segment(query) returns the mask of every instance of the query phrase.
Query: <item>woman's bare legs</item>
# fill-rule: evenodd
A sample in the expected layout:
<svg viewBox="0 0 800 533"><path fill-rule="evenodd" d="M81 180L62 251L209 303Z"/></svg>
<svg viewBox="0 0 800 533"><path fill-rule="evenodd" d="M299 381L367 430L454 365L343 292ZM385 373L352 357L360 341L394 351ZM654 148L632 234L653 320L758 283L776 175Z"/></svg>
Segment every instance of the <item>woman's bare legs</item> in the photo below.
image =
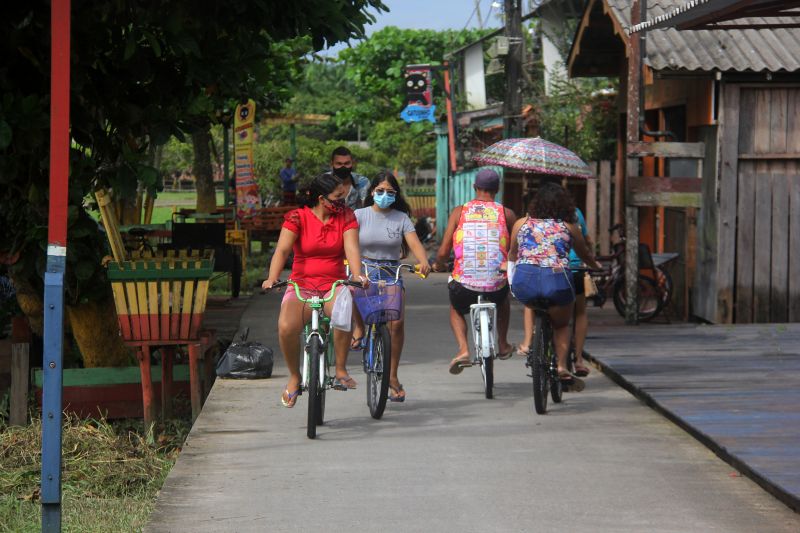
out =
<svg viewBox="0 0 800 533"><path fill-rule="evenodd" d="M574 336L576 360L576 365L585 366L585 362L583 358L583 350L588 330L588 315L585 295L581 294L576 296L575 307L575 332Z"/></svg>
<svg viewBox="0 0 800 533"><path fill-rule="evenodd" d="M570 337L570 332L569 323L572 315L574 303L563 306L552 306L548 310L553 328L553 340L557 356L558 366L559 373L567 371L567 357L569 349Z"/></svg>

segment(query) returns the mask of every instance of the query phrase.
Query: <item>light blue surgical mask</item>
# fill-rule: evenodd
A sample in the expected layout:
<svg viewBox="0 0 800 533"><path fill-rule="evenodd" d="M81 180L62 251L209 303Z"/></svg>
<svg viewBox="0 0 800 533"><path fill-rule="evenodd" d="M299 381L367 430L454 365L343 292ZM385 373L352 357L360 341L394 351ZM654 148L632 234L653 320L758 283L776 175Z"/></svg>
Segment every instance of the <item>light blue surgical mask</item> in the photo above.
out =
<svg viewBox="0 0 800 533"><path fill-rule="evenodd" d="M395 201L395 194L388 194L384 192L376 192L373 196L375 204L380 208L384 209L390 207Z"/></svg>

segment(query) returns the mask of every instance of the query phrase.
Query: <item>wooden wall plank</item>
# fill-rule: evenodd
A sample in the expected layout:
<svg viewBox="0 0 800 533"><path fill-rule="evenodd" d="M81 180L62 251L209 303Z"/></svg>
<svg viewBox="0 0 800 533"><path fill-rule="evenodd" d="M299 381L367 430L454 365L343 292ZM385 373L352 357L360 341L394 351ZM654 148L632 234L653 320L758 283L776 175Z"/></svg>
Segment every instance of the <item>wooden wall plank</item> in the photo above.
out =
<svg viewBox="0 0 800 533"><path fill-rule="evenodd" d="M698 142L693 143L683 142L638 142L636 143L630 143L628 147L628 155L638 157L660 157L665 158L669 157L692 158L705 158L705 147L704 143Z"/></svg>
<svg viewBox="0 0 800 533"><path fill-rule="evenodd" d="M759 323L770 322L770 300L771 292L770 288L771 252L772 242L771 238L772 226L772 176L770 172L770 163L760 162L756 164L755 189L755 211L750 215L754 220L754 247L752 251L754 255L753 276L753 321ZM758 143L759 132L756 137Z"/></svg>
<svg viewBox="0 0 800 533"><path fill-rule="evenodd" d="M751 162L739 162L737 214L738 212L738 222L735 228L736 239L735 262L736 269L735 298L735 319L737 323L749 323L753 321L753 279L754 257L755 175L755 164Z"/></svg>
<svg viewBox="0 0 800 533"><path fill-rule="evenodd" d="M787 149L787 120L788 90L784 88L780 89L762 90L763 92L768 93L770 100L769 129L770 133L769 148L769 153L786 153Z"/></svg>
<svg viewBox="0 0 800 533"><path fill-rule="evenodd" d="M601 161L598 178L599 184L599 195L598 212L599 218L597 231L601 254L606 255L610 254L610 242L609 229L611 225L613 207L611 199L611 165L610 161Z"/></svg>
<svg viewBox="0 0 800 533"><path fill-rule="evenodd" d="M691 311L693 315L712 322L716 320L717 310L717 294L718 282L716 274L718 269L717 258L717 239L719 220L717 198L718 176L718 162L717 158L718 128L714 126L697 128L698 138L705 142L707 150L706 158L702 161L703 165L700 173L702 177L702 205L697 218L697 266L692 284Z"/></svg>
<svg viewBox="0 0 800 533"><path fill-rule="evenodd" d="M598 214L597 191L598 179L590 179L586 181L586 196L585 201L586 205L585 218L588 237L592 243L598 244L597 231ZM598 176L598 163L594 162L589 164L596 176ZM610 212L611 207L609 205L606 210Z"/></svg>
<svg viewBox="0 0 800 533"><path fill-rule="evenodd" d="M800 174L800 164L792 161L788 166L787 171L791 181L789 227L789 236L788 253L789 257L788 290L788 320L792 322L800 322ZM797 109L800 111L800 105Z"/></svg>
<svg viewBox="0 0 800 533"><path fill-rule="evenodd" d="M788 318L788 277L789 221L789 185L790 181L786 171L786 162L779 161L771 163L772 179L772 225L771 230L772 242L770 293L770 322L786 322Z"/></svg>
<svg viewBox="0 0 800 533"><path fill-rule="evenodd" d="M719 139L720 154L719 161L719 216L717 230L717 267L716 276L718 285L717 290L716 323L732 323L734 319L736 247L736 228L738 173L739 120L740 94L739 86L725 83L721 92Z"/></svg>
<svg viewBox="0 0 800 533"><path fill-rule="evenodd" d="M11 381L9 395L9 424L13 426L22 426L27 425L30 366L29 352L30 344L26 342L24 343L13 343L11 347L12 351L11 356Z"/></svg>

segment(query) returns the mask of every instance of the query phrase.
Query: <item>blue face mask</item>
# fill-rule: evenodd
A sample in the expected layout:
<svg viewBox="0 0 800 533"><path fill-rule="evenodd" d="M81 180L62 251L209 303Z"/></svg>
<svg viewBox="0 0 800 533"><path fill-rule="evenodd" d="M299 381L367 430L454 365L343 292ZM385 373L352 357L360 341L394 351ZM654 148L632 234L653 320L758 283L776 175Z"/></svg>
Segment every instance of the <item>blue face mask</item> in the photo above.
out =
<svg viewBox="0 0 800 533"><path fill-rule="evenodd" d="M395 195L391 195L384 193L375 193L373 197L375 204L380 208L384 209L390 207L395 201Z"/></svg>

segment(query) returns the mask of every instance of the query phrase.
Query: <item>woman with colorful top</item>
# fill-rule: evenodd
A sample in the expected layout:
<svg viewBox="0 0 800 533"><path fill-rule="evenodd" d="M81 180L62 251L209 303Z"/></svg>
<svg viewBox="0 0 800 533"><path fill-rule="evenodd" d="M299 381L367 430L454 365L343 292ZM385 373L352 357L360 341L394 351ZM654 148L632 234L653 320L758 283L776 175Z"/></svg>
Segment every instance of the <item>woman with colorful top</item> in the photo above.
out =
<svg viewBox="0 0 800 533"><path fill-rule="evenodd" d="M575 291L574 328L575 363L574 367L575 375L579 377L586 377L589 373L589 369L585 364L583 356L583 349L588 331L588 317L585 292L583 262L572 248L569 255L569 265L573 273L573 287ZM533 334L535 317L533 309L526 307L524 311L524 335L526 340L531 338ZM587 245L591 250L591 243L587 237L588 232L584 216L580 209L576 207L576 220ZM518 354L523 356L527 355L529 347L521 343L518 348Z"/></svg>
<svg viewBox="0 0 800 533"><path fill-rule="evenodd" d="M575 380L574 390L581 390L584 383L568 372L566 359L569 346L569 322L572 315L575 294L572 277L569 268L569 252L574 248L579 257L592 268L601 268L586 244L576 219L576 209L570 194L562 187L553 183L544 183L528 206L528 215L516 222L512 230L509 261L517 261L512 280L513 295L526 306L531 306L535 300L545 299L550 301L551 305L548 310L553 328L559 375L563 380ZM529 346L533 339L526 339Z"/></svg>
<svg viewBox="0 0 800 533"><path fill-rule="evenodd" d="M394 280L394 271L408 248L418 260L420 274L427 275L431 269L427 259L425 250L416 233L414 226L409 217L410 208L402 195L398 181L389 171L382 171L371 181L364 208L355 210L355 214L360 228L359 241L363 264L370 281ZM405 401L405 391L397 376L399 362L404 342L404 311L399 319L388 323L391 340L390 388L389 401L400 402ZM354 347L360 347L363 336L363 326L358 318L353 341ZM379 268L383 266L390 268L385 269ZM398 281L402 285L402 278Z"/></svg>
<svg viewBox="0 0 800 533"><path fill-rule="evenodd" d="M344 259L349 263L354 279L360 279L365 286L370 282L362 276L358 237L358 224L354 214L344 203L345 189L340 179L327 172L314 179L310 186L297 196L300 208L287 212L270 265L268 277L262 284L262 289L269 289L278 281L290 253L294 252L291 279L299 284L303 298L328 294L334 281L346 278ZM311 316L310 309L297 299L294 287L289 286L284 294L278 321L279 341L290 375L280 401L286 407L293 407L300 392L301 375L299 367L300 334ZM356 381L347 373L346 362L351 336L350 331L334 329L333 339L336 359L335 382L338 388L356 388ZM325 304L326 315L332 316L335 301L346 288L340 286L335 299Z"/></svg>

